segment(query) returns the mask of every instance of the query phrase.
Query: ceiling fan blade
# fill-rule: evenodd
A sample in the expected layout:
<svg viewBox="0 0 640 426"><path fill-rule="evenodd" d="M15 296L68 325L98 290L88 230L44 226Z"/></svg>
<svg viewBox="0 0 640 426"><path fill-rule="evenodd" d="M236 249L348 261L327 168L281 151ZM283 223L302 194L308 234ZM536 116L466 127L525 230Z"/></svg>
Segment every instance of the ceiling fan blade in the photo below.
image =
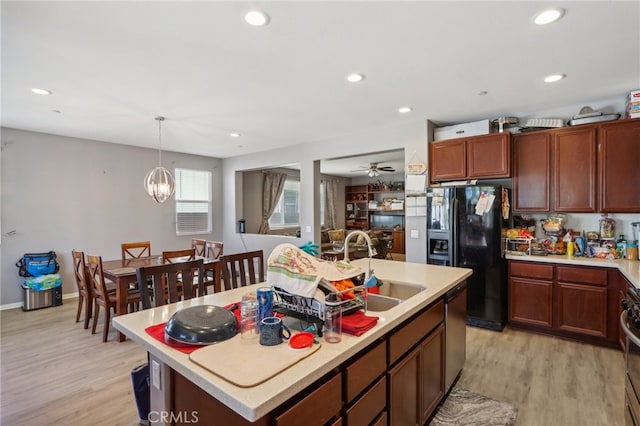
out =
<svg viewBox="0 0 640 426"><path fill-rule="evenodd" d="M388 172L395 172L395 169L393 167L389 166L385 166L381 167L378 167L378 170Z"/></svg>

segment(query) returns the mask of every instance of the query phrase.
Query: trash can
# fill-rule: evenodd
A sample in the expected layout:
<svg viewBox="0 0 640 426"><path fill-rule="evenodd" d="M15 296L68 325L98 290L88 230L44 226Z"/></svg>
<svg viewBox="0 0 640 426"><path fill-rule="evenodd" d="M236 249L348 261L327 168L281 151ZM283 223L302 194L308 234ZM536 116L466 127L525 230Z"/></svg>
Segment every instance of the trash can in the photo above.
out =
<svg viewBox="0 0 640 426"><path fill-rule="evenodd" d="M23 297L23 311L28 311L62 305L62 290L60 274L48 274L39 277L29 278L25 279L22 285Z"/></svg>
<svg viewBox="0 0 640 426"><path fill-rule="evenodd" d="M23 296L23 310L27 311L61 305L62 303L62 289L60 276L57 272L59 271L59 265L57 261L57 257L55 251L51 251L43 253L27 253L15 264L19 269L19 275L25 278L21 285Z"/></svg>
<svg viewBox="0 0 640 426"><path fill-rule="evenodd" d="M145 363L134 368L131 372L131 377L134 395L135 400L141 425L149 425L150 401L150 389L149 364Z"/></svg>

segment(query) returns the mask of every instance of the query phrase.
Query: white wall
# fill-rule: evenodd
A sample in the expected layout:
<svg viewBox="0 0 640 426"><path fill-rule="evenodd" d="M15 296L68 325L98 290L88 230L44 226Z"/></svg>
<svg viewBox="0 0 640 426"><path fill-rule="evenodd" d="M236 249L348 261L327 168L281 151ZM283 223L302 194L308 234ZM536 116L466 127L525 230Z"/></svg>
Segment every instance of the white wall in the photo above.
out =
<svg viewBox="0 0 640 426"><path fill-rule="evenodd" d="M405 155L413 153L416 146L420 147L426 162L426 130L424 120L406 122L397 126L370 130L337 137L320 143L302 144L281 149L223 159L223 201L225 206L236 206L235 214L224 215L223 236L226 252L263 249L267 255L277 245L284 242L300 245L309 241L320 242L319 209L315 209L314 199L318 199L319 185L314 184L319 181L319 161L323 159L396 149L410 148L405 150ZM299 163L301 168L301 238L267 235L238 234L236 221L240 218L242 208L241 193L237 190L242 187L237 171L276 166L289 163ZM416 248L426 253L426 243L424 247ZM225 211L233 211L231 207Z"/></svg>
<svg viewBox="0 0 640 426"><path fill-rule="evenodd" d="M189 247L192 236L175 236L175 203L172 199L162 204L155 203L143 190L143 178L149 170L157 165L157 151L109 143L3 128L1 136L2 151L1 164L2 181L1 214L2 244L1 248L0 305L22 302L22 296L15 262L28 252L56 251L60 263L64 293L76 292L72 269L71 250L75 249L103 256L104 260L120 258L120 243L127 241L151 240L152 253ZM222 239L221 160L208 157L164 152L163 165L171 170L178 167L213 171L213 233L196 237L218 240Z"/></svg>

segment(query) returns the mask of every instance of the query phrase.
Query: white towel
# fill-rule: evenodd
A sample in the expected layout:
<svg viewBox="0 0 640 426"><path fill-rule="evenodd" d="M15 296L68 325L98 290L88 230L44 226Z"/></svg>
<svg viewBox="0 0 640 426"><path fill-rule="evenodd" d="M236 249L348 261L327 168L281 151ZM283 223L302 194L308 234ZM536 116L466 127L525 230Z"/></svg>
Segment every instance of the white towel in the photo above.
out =
<svg viewBox="0 0 640 426"><path fill-rule="evenodd" d="M267 270L267 283L280 288L292 294L307 297L314 297L319 283L322 278L328 281L337 281L352 278L364 272L361 268L344 261L335 262L322 260L314 257L292 244L286 243L276 246L269 256Z"/></svg>

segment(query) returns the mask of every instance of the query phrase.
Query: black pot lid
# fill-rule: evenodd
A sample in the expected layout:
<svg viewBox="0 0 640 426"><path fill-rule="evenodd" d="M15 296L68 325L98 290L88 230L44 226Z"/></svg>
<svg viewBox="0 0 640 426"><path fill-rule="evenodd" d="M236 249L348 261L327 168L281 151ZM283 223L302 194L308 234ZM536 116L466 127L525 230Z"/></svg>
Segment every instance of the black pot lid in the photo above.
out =
<svg viewBox="0 0 640 426"><path fill-rule="evenodd" d="M237 320L233 313L223 307L211 305L198 305L179 310L168 321L165 326L165 338L169 337L177 342L195 345L208 345L231 338L237 334Z"/></svg>

